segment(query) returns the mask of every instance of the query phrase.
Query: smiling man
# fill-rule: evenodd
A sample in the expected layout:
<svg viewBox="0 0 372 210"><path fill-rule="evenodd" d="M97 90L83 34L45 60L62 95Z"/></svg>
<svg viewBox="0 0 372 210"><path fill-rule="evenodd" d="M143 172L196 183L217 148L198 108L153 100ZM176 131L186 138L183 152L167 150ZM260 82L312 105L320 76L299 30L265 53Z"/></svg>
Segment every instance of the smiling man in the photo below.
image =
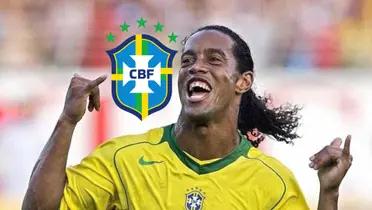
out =
<svg viewBox="0 0 372 210"><path fill-rule="evenodd" d="M83 117L89 97L88 111L99 110L99 94L98 85L104 81L105 77L90 81L77 75L73 77L66 98L64 110L50 139L35 166L23 205L23 209L183 209L191 210L210 209L309 209L302 193L292 173L277 160L264 154L253 146L239 130L245 134L254 128L279 140L288 142L297 137L293 130L298 125L297 108L285 108L267 109L264 99L257 98L251 89L253 81L253 63L248 46L239 36L226 27L220 26L207 26L196 31L186 40L181 58L181 66L178 83L179 93L182 106L181 113L176 123L165 127L154 129L140 135L124 136L112 139L99 147L79 164L66 170L66 161L73 131L77 123ZM351 163L351 157L349 153L350 137L347 137L344 150L340 148L341 142L337 139L311 158L311 167L319 169L320 189L319 209L337 209L338 188Z"/></svg>

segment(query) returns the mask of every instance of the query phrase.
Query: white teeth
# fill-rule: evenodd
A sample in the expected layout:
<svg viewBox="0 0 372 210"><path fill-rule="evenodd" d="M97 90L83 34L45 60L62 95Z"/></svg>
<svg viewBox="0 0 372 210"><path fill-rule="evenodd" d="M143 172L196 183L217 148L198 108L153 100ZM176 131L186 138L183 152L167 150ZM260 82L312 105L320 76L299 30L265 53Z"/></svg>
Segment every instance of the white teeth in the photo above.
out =
<svg viewBox="0 0 372 210"><path fill-rule="evenodd" d="M202 88L208 91L210 91L210 87L204 82L200 81L196 81L192 82L189 86L189 91L192 91L194 87L197 87Z"/></svg>

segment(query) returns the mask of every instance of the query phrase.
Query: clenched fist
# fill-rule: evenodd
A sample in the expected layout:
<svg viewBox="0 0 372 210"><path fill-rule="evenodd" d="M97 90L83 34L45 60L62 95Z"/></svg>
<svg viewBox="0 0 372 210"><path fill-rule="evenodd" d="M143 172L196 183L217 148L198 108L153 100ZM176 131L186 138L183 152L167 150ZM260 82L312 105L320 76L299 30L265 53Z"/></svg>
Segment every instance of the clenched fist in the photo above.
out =
<svg viewBox="0 0 372 210"><path fill-rule="evenodd" d="M88 109L90 112L94 109L98 111L100 107L100 94L98 86L105 80L107 76L101 76L94 80L89 80L84 78L77 74L75 74L71 80L67 93L65 100L64 108L62 114L60 118L62 120L67 120L70 124L76 125L80 121L84 114L86 109L87 104L88 102Z"/></svg>

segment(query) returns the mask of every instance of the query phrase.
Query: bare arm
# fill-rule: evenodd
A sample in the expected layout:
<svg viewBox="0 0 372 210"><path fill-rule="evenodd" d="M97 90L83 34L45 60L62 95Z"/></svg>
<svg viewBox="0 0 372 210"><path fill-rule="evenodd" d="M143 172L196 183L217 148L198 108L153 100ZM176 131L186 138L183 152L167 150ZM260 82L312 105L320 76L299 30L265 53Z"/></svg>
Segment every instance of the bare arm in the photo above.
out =
<svg viewBox="0 0 372 210"><path fill-rule="evenodd" d="M325 147L319 152L310 158L311 161L310 166L311 167L318 171L318 175L320 183L320 192L319 197L318 210L337 210L338 208L339 187L343 179L351 165L352 161L352 157L350 153L350 146L351 136L347 136L345 141L344 148L340 148L342 141L339 137L333 140L331 144Z"/></svg>
<svg viewBox="0 0 372 210"><path fill-rule="evenodd" d="M88 110L93 112L93 109L99 110L100 105L99 100L99 92L98 85L106 79L105 75L94 80L88 80L77 75L72 78L66 97L64 109L50 138L40 155L38 160L34 167L26 194L23 202L22 209L58 209L65 184L65 172L68 153L70 147L72 135L76 125L84 115L86 108L88 97L89 99Z"/></svg>

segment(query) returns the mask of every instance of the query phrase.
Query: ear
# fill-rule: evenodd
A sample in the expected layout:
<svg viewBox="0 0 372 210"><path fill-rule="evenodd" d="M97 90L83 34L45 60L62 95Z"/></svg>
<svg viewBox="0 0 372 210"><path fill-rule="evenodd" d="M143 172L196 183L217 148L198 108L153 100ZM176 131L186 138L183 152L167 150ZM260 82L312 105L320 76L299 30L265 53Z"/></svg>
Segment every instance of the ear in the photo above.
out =
<svg viewBox="0 0 372 210"><path fill-rule="evenodd" d="M249 71L245 71L247 72L242 73L238 78L236 82L235 89L236 93L241 94L245 93L246 92L251 89L251 88L253 81L253 72Z"/></svg>

